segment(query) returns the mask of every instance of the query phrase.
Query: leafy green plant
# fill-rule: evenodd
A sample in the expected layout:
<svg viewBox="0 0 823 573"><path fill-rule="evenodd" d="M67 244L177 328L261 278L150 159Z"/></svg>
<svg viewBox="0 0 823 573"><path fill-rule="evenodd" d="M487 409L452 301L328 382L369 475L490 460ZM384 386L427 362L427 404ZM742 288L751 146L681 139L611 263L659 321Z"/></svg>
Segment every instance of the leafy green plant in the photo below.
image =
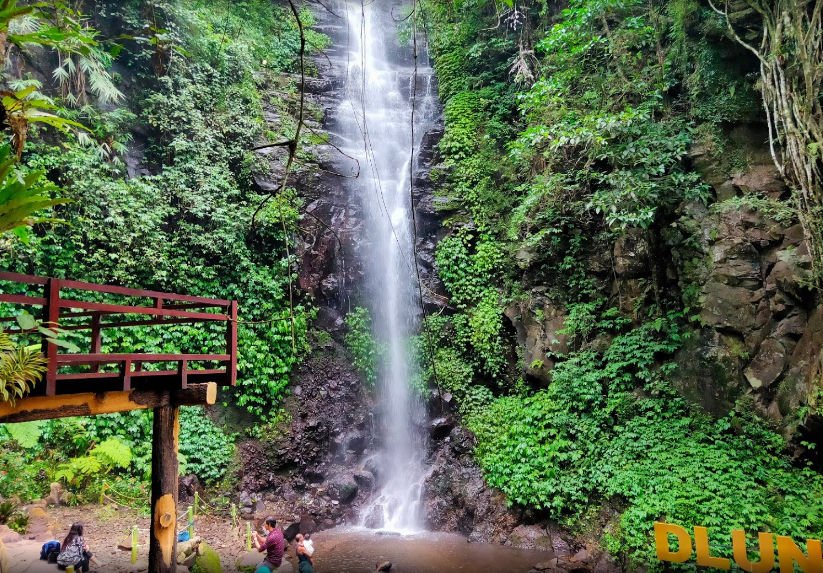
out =
<svg viewBox="0 0 823 573"><path fill-rule="evenodd" d="M10 516L7 522L8 527L12 530L18 533L23 534L27 532L29 522L29 518L28 514L18 511Z"/></svg>
<svg viewBox="0 0 823 573"><path fill-rule="evenodd" d="M502 397L470 416L469 424L479 440L476 453L490 484L503 490L511 503L538 507L571 527L580 527L592 506L607 505L618 509L619 517L606 540L612 553L626 555L631 566L660 567L654 557L651 530L654 521L741 527L747 530L787 530L800 537L823 533L823 514L806 511L823 492L823 479L811 470L792 467L780 436L751 414L750 406L744 404L725 418L715 421L688 404L667 381L673 366L665 361L681 344L680 317L671 314L626 331L624 325L604 350L584 349L570 354L566 360L556 365L551 386L534 394ZM713 551L730 553L729 540L714 540Z"/></svg>
<svg viewBox="0 0 823 573"><path fill-rule="evenodd" d="M22 448L27 449L31 449L36 447L42 435L42 429L45 423L41 421L30 421L11 424L7 424L3 426L10 438L16 442Z"/></svg>
<svg viewBox="0 0 823 573"><path fill-rule="evenodd" d="M5 500L7 501L0 501L0 524L6 524L17 509L17 505L11 501Z"/></svg>
<svg viewBox="0 0 823 573"><path fill-rule="evenodd" d="M52 196L57 187L45 180L43 171L32 171L26 174L21 173L16 167L17 160L12 154L10 145L0 145L0 234L30 226L36 223L53 221L53 219L35 216L37 213L56 205L66 203L66 199L56 199Z"/></svg>
<svg viewBox="0 0 823 573"><path fill-rule="evenodd" d="M0 400L14 404L16 400L25 396L46 371L46 361L41 354L39 345L27 346L17 346L8 335L0 331Z"/></svg>
<svg viewBox="0 0 823 573"><path fill-rule="evenodd" d="M218 428L201 407L187 407L181 409L180 420L181 425L180 438L180 453L184 461L181 465L181 473L195 473L204 483L211 484L223 478L231 462L235 452L233 436L225 433Z"/></svg>
<svg viewBox="0 0 823 573"><path fill-rule="evenodd" d="M371 387L376 383L379 365L384 350L373 336L371 316L367 308L357 307L347 314L346 323L348 330L345 336L345 343L353 357L353 362Z"/></svg>
<svg viewBox="0 0 823 573"><path fill-rule="evenodd" d="M56 479L65 481L69 485L76 486L82 489L91 478L102 476L116 469L126 469L131 465L132 459L131 450L127 444L118 438L112 437L92 447L86 456L75 457L60 465L55 474Z"/></svg>

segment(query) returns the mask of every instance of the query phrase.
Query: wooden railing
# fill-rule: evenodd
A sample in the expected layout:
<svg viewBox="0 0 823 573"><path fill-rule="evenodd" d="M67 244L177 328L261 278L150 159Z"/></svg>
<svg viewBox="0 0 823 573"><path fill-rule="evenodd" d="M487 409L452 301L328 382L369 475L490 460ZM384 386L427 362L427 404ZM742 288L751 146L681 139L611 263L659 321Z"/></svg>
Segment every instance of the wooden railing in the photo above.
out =
<svg viewBox="0 0 823 573"><path fill-rule="evenodd" d="M88 331L89 335L85 342L89 353L66 353L43 337L44 353L48 360L48 369L43 381L35 388L34 393L49 396L87 392L102 392L114 390L149 389L175 390L185 388L191 382L215 382L221 385L235 385L237 372L237 325L238 307L236 301L207 298L5 272L0 272L0 303L42 308L39 319L46 328L58 327L65 332ZM225 351L221 353L106 353L101 351L105 330L154 325L201 324L210 322L225 322ZM19 328L3 328L4 323L16 323L15 317L0 317L0 327L7 333L20 333ZM144 370L144 364L157 363L161 369ZM101 298L126 299L119 302L92 300Z"/></svg>

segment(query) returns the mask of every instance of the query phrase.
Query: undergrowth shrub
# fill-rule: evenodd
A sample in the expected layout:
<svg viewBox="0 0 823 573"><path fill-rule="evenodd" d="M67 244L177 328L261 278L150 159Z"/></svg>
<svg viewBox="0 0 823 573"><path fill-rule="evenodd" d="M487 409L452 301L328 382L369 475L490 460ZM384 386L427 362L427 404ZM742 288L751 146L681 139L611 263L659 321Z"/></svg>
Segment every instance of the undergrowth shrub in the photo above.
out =
<svg viewBox="0 0 823 573"><path fill-rule="evenodd" d="M785 452L783 439L752 414L750 406L742 403L731 414L715 421L685 401L667 380L674 366L665 360L681 345L680 319L672 315L617 334L605 350L585 349L572 353L555 367L551 385L533 394L499 397L488 407L470 415L467 422L478 438L476 453L490 485L501 489L512 504L539 508L572 528L582 527L593 504L612 505L620 514L607 528L605 544L614 555L627 555L630 567L644 565L658 569L652 538L652 523L660 521L755 531L778 531L786 535L818 538L823 532L823 512L809 510L823 497L823 480L814 470L793 467ZM720 535L711 539L714 554L731 554L730 540Z"/></svg>
<svg viewBox="0 0 823 573"><path fill-rule="evenodd" d="M345 344L352 355L353 363L369 386L373 387L376 383L380 361L385 351L384 347L374 338L371 314L365 307L357 307L346 315L345 321L348 329L344 339Z"/></svg>

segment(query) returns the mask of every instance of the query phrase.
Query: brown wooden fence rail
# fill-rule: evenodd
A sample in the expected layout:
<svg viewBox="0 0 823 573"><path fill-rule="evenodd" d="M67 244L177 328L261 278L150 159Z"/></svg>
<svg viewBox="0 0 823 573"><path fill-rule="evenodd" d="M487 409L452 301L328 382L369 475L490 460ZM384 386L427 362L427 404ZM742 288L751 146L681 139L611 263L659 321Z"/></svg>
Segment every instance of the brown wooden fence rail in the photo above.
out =
<svg viewBox="0 0 823 573"><path fill-rule="evenodd" d="M43 381L33 390L33 395L51 396L77 393L140 390L184 390L190 383L215 382L219 385L235 385L237 368L237 302L233 301L175 294L4 272L0 272L0 302L42 309L39 317L46 327L56 326L65 331L88 331L88 353L67 353L44 338L44 353L48 360L48 370ZM183 353L160 354L138 353L103 353L101 349L106 330L152 325L200 324L225 322L225 352L209 354ZM18 328L3 327L4 323L16 323L15 317L0 317L0 327L8 333L20 332ZM146 370L143 365L154 363L161 369ZM107 303L89 300L103 298ZM38 316L36 309L32 314Z"/></svg>

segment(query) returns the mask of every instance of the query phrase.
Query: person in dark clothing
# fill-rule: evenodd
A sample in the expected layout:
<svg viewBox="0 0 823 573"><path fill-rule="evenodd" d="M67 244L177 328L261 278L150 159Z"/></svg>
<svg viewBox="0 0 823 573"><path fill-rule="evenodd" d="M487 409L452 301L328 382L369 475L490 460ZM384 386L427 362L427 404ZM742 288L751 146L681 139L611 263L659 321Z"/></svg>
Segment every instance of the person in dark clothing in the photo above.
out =
<svg viewBox="0 0 823 573"><path fill-rule="evenodd" d="M58 569L64 570L69 566L74 566L76 573L83 573L89 571L89 563L93 553L89 553L89 548L83 537L84 531L84 526L80 523L74 523L63 542L60 553L57 558Z"/></svg>
<svg viewBox="0 0 823 573"><path fill-rule="evenodd" d="M285 550L285 539L282 531L276 527L277 523L275 518L270 516L265 519L263 526L266 536L255 534L254 539L255 546L260 553L266 552L266 558L258 566L255 573L269 573L279 568L282 563Z"/></svg>

